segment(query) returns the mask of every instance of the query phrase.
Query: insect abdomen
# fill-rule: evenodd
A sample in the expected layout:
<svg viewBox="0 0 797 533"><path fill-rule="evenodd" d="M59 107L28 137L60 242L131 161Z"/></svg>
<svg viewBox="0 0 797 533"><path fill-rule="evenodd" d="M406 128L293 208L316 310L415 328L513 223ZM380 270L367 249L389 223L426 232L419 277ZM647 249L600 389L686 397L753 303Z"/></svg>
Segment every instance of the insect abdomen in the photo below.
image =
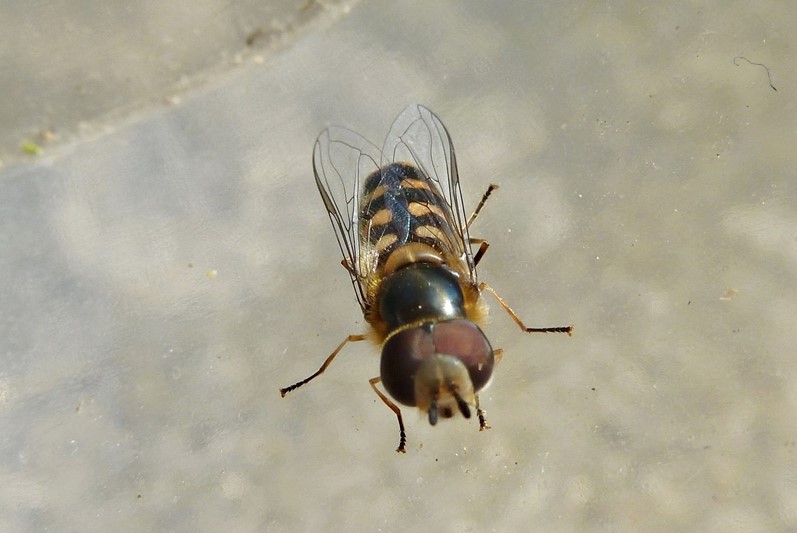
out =
<svg viewBox="0 0 797 533"><path fill-rule="evenodd" d="M442 237L442 228L447 228L450 217L447 205L434 184L416 167L404 163L392 163L371 174L365 181L361 205L360 222L361 239L367 240L379 256L379 263L383 264L394 250L409 243L418 242L432 247L442 253L441 247L438 243Z"/></svg>

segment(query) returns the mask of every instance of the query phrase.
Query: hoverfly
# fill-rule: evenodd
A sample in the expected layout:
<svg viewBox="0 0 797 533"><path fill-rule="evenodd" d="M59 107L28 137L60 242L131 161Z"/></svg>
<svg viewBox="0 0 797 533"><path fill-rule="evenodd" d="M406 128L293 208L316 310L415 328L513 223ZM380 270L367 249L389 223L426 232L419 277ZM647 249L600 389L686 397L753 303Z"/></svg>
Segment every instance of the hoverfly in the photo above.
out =
<svg viewBox="0 0 797 533"><path fill-rule="evenodd" d="M479 326L488 314L481 294L488 291L524 332L559 332L572 334L573 327L528 328L488 283L477 281L476 266L489 246L486 241L469 237L469 228L496 185L490 185L470 218L465 215L454 149L448 132L436 114L418 104L406 108L395 120L381 149L350 130L333 126L322 132L315 143L313 157L315 179L343 256L342 264L349 274L361 309L371 328L370 335L350 335L340 343L313 375L280 390L282 396L322 374L346 344L371 338L382 346L380 375L368 380L375 393L397 416L400 432L398 452L405 452L406 434L401 411L394 401L407 406L415 406L427 415L430 425L435 425L440 417L449 418L458 412L468 419L475 408L481 431L488 427L477 393L487 385L501 350L494 350ZM389 397L376 386L381 382ZM476 254L471 247L479 244Z"/></svg>

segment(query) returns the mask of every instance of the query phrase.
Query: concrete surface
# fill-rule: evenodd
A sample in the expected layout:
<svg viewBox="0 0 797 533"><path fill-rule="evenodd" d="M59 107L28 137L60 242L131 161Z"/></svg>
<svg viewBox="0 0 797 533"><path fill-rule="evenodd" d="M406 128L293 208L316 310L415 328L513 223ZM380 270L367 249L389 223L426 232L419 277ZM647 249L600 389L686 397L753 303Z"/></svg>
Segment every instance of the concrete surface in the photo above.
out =
<svg viewBox="0 0 797 533"><path fill-rule="evenodd" d="M4 531L788 531L797 529L797 334L797 213L795 209L795 73L792 67L797 9L791 2L521 2L494 7L480 2L394 3L372 0L351 8L329 7L281 48L255 62L239 35L244 60L238 68L216 69L165 106L171 91L87 135L47 148L39 158L12 159L0 173L0 297L3 303L0 339L0 528ZM349 347L320 379L281 400L278 389L312 373L343 337L365 327L312 179L310 154L316 134L329 123L348 126L379 143L396 114L410 102L422 102L440 114L454 138L466 202L473 207L489 181L501 185L471 232L493 244L479 269L528 323L541 326L576 324L575 336L525 335L494 304L488 337L505 351L491 388L481 396L493 429L479 433L475 421L450 420L433 427L407 409L408 454L397 455L395 418L373 394L366 380L378 373L378 348L362 344ZM89 25L126 19L98 14Z"/></svg>

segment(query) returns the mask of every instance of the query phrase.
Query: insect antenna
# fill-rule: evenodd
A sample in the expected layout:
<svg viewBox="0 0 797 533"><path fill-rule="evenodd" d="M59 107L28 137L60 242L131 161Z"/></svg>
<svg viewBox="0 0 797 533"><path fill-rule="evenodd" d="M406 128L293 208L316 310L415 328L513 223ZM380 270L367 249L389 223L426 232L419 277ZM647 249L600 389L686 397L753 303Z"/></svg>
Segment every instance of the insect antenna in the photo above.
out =
<svg viewBox="0 0 797 533"><path fill-rule="evenodd" d="M454 385L449 384L449 391L454 397L457 403L459 409L462 415L466 418L470 418L471 414L469 406L459 394L453 386Z"/></svg>
<svg viewBox="0 0 797 533"><path fill-rule="evenodd" d="M429 421L432 426L436 425L438 420L438 408L436 395L431 401L431 403L429 407L428 414Z"/></svg>

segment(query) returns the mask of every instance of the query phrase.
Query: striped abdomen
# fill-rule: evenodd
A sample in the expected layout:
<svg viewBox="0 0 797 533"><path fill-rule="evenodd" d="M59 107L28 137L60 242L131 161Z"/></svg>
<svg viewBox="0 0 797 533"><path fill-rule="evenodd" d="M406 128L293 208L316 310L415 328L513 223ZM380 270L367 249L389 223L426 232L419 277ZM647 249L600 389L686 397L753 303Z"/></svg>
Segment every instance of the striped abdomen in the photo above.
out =
<svg viewBox="0 0 797 533"><path fill-rule="evenodd" d="M383 264L394 250L406 244L413 243L421 243L433 248L442 254L446 253L445 246L442 242L452 231L449 222L452 218L449 208L438 189L417 167L404 163L393 163L369 175L363 187L360 217L360 232L362 241L366 241L371 249L377 252L379 265Z"/></svg>

